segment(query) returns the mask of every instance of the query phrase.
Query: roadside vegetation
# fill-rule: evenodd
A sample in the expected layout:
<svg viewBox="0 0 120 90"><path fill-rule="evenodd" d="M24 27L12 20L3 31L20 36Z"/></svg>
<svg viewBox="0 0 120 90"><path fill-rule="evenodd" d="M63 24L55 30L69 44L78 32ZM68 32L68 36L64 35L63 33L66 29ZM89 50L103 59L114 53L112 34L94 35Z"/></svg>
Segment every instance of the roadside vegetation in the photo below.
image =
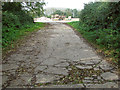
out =
<svg viewBox="0 0 120 90"><path fill-rule="evenodd" d="M104 54L106 58L107 59L111 61L117 65L120 59L120 2L92 2L88 4L85 4L84 8L81 12L80 16L80 20L79 22L75 22L67 23L70 25L80 32L83 37L89 41L87 42L89 42L96 47L97 47L98 51Z"/></svg>
<svg viewBox="0 0 120 90"><path fill-rule="evenodd" d="M41 28L42 27L46 26L45 25L44 23L34 23L34 22L33 18L35 17L42 16L43 14L43 10L42 6L46 3L41 2L35 3L36 2L30 3L30 2L25 3L13 2L7 2L5 3L1 3L3 4L2 15L2 48L3 52L7 52L5 51L10 50L14 48L15 48L16 43L18 43L18 40L22 39L24 36L28 35L32 32ZM34 9L35 6L35 11Z"/></svg>

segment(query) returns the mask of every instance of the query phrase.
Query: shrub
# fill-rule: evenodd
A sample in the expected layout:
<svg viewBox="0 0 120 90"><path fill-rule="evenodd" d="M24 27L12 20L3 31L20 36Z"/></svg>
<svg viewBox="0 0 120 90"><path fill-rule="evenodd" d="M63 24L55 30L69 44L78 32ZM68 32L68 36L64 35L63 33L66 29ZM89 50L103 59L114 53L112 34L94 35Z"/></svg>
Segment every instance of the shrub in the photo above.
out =
<svg viewBox="0 0 120 90"><path fill-rule="evenodd" d="M78 22L70 22L72 23L67 23L69 24L75 28L81 33L84 38L85 38L90 42L100 47L101 49L105 49L105 54L106 54L111 57L117 58L117 59L115 62L118 61L118 57L119 59L120 57L120 47L119 49L120 45L120 35L119 31L111 29L104 29L92 30L94 31L89 30L89 26L88 26L83 23L78 24L80 23Z"/></svg>
<svg viewBox="0 0 120 90"><path fill-rule="evenodd" d="M2 22L3 24L3 28L6 27L10 28L13 27L20 27L20 23L19 18L18 16L13 14L14 13L10 13L6 11L7 12L3 12Z"/></svg>

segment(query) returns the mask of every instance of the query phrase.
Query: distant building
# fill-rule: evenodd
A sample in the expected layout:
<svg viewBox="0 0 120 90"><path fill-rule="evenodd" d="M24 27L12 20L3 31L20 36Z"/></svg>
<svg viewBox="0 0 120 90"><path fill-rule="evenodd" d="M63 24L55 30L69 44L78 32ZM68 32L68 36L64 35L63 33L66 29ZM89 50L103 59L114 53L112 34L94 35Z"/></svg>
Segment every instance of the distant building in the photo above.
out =
<svg viewBox="0 0 120 90"><path fill-rule="evenodd" d="M51 15L51 19L56 20L64 20L66 16L63 16L56 14L55 15Z"/></svg>

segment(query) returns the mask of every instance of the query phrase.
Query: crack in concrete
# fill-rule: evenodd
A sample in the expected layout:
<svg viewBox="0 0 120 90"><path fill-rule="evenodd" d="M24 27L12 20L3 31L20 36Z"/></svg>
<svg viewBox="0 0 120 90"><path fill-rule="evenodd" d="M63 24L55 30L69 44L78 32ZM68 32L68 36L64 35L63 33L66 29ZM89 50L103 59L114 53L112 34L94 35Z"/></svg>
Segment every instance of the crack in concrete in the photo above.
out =
<svg viewBox="0 0 120 90"><path fill-rule="evenodd" d="M56 23L50 23L50 26L45 28L44 30L40 30L33 35L32 36L25 44L21 45L17 52L12 54L4 60L3 61L3 68L4 73L3 76L7 76L8 74L8 79L4 82L3 83L3 87L32 87L37 87L51 85L62 85L66 87L68 86L75 87L74 85L86 88L92 87L92 85L97 87L101 86L105 88L109 85L115 87L113 86L117 87L117 83L118 79L116 74L113 74L115 70L115 68L112 69L112 72L110 67L109 67L105 65L110 65L109 64L96 54L94 50L88 45L85 43L83 39L78 37L73 30L73 29L64 24ZM13 64L14 67L16 65L15 69L12 69L16 71L10 71L12 67L13 66L9 66ZM106 78L106 72L110 72L110 75L108 75L107 80L105 80ZM4 65L7 63L9 67L5 66ZM111 78L113 79L112 82L111 80L110 82ZM13 84L14 80L16 80L15 83L14 82ZM76 85L76 84L80 84L81 85ZM28 73L24 75L24 73ZM9 68L8 69L8 70L5 69ZM11 74L14 73L16 74ZM20 83L23 82L22 84ZM95 85L98 84L100 85Z"/></svg>

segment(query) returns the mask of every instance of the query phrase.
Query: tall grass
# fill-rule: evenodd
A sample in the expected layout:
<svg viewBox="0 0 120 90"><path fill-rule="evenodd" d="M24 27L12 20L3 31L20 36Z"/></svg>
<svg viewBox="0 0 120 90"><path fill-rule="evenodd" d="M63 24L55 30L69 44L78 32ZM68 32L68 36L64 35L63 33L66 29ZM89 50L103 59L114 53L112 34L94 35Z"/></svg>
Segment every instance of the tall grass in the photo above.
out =
<svg viewBox="0 0 120 90"><path fill-rule="evenodd" d="M3 39L2 37L2 47L3 51L4 51L14 48L17 41L21 39L24 39L24 36L26 36L30 34L32 32L36 30L40 29L46 25L45 23L35 23L27 25L24 27L19 29L13 28L15 27L11 28L13 27L9 28L9 32L3 32L2 35ZM5 29L4 27L3 29Z"/></svg>

